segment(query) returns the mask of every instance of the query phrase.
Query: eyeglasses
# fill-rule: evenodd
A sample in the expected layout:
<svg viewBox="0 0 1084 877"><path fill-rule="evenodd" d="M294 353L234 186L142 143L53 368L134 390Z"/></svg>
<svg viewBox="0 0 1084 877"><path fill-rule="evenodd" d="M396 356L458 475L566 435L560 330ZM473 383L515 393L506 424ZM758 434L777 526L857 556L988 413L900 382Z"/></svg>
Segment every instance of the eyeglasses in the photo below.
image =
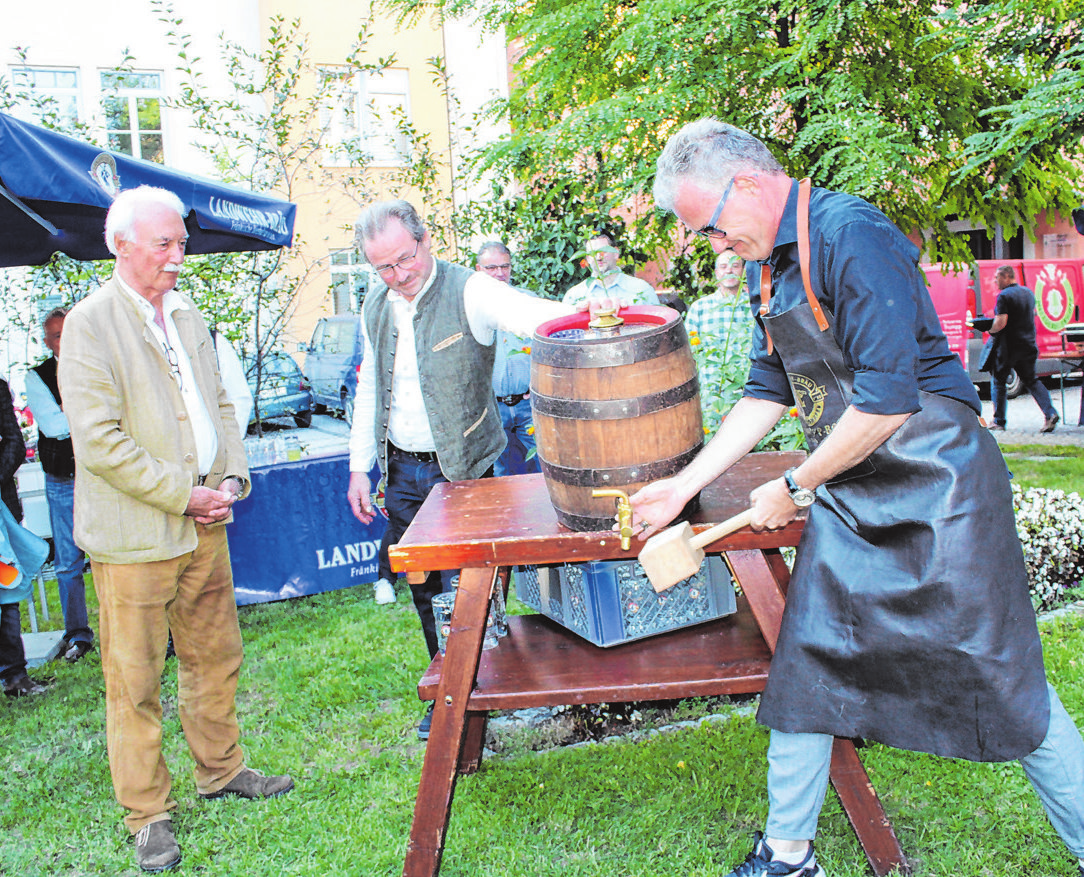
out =
<svg viewBox="0 0 1084 877"><path fill-rule="evenodd" d="M164 345L164 350L170 367L171 377L177 381L179 389L183 392L183 377L179 365L179 361L176 352L167 341Z"/></svg>
<svg viewBox="0 0 1084 877"><path fill-rule="evenodd" d="M727 235L726 231L715 227L726 204L734 185L734 178L732 177L724 191L707 225L700 229L694 231L695 234L710 239L725 239Z"/></svg>
<svg viewBox="0 0 1084 877"><path fill-rule="evenodd" d="M417 257L418 251L420 247L420 241L416 241L415 251L410 255L401 259L394 263L373 266L373 269L380 275L387 275L392 273L398 269L406 269Z"/></svg>
<svg viewBox="0 0 1084 877"><path fill-rule="evenodd" d="M498 264L481 266L482 270L488 272L501 271L511 269L511 262L506 262Z"/></svg>

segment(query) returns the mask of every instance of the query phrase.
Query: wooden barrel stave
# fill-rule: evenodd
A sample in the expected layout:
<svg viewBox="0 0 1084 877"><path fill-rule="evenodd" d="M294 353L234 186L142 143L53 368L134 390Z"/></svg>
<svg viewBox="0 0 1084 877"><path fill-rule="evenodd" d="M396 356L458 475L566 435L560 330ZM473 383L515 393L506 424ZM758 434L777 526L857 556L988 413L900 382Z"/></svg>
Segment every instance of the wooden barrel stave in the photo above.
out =
<svg viewBox="0 0 1084 877"><path fill-rule="evenodd" d="M696 366L679 316L669 309L647 308L637 310L672 313L663 326L635 327L629 337L595 340L577 345L536 336L532 348L531 394L538 455L553 505L562 523L576 530L608 529L613 522L614 500L592 498L595 487L617 487L631 494L647 483L676 473L688 463L704 443Z"/></svg>

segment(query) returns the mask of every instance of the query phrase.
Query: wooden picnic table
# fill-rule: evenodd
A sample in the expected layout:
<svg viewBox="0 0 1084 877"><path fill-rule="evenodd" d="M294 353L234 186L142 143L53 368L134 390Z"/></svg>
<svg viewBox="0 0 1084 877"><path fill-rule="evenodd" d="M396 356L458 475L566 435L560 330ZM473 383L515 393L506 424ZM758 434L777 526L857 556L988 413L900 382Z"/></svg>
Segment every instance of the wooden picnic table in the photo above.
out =
<svg viewBox="0 0 1084 877"><path fill-rule="evenodd" d="M403 869L403 877L435 877L439 872L457 776L477 771L481 761L487 715L490 710L610 702L629 702L762 692L781 623L789 572L779 549L797 544L804 523L801 517L779 531L755 533L746 528L707 547L708 553L722 553L742 592L735 615L609 648L599 648L540 615L509 617L510 632L495 649L481 650L492 587L506 585L511 566L635 558L642 542L622 551L616 532L572 532L558 523L540 474L441 484L434 488L400 542L389 551L393 568L413 578L438 569L462 570L445 654L436 656L418 685L419 697L436 702ZM895 834L851 740L836 739L830 777L875 874L910 873ZM804 459L800 452L752 453L702 492L700 510L690 519L696 532L746 509L750 491Z"/></svg>

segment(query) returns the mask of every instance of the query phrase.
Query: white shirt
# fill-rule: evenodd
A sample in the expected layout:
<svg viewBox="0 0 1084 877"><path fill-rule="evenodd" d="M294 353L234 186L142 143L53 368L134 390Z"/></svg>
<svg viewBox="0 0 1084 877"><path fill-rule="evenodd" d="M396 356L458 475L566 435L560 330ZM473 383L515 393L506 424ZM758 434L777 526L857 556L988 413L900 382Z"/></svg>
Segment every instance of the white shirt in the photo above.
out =
<svg viewBox="0 0 1084 877"><path fill-rule="evenodd" d="M49 389L35 370L31 369L26 372L25 387L27 404L34 416L36 424L40 433L51 438L58 439L68 438L70 434L67 418Z"/></svg>
<svg viewBox="0 0 1084 877"><path fill-rule="evenodd" d="M423 452L436 450L421 391L413 319L418 304L431 287L436 276L436 259L433 270L420 292L410 301L388 288L385 293L392 304L398 337L394 365L388 440L402 449ZM551 319L575 313L575 309L555 301L523 294L477 270L467 279L464 290L464 305L472 334L478 343L488 346L494 343L496 330L508 331L530 337L538 325ZM350 471L369 473L377 458L374 423L377 388L377 365L368 331L363 320L364 353L358 380L350 441ZM468 377L490 382L490 375Z"/></svg>
<svg viewBox="0 0 1084 877"><path fill-rule="evenodd" d="M162 298L162 309L166 332L155 322L155 309L147 300L132 289L117 273L116 278L120 287L133 299L144 315L146 324L161 348L162 357L169 363L169 348L176 358L181 393L195 439L200 474L205 475L209 472L217 455L218 439L212 418L197 385L189 356L181 342L172 315L175 310L186 310L190 307L175 290L168 291Z"/></svg>
<svg viewBox="0 0 1084 877"><path fill-rule="evenodd" d="M215 336L215 345L221 379L228 399L233 406L237 422L242 438L246 435L254 406L254 400L240 359L230 341L219 331Z"/></svg>

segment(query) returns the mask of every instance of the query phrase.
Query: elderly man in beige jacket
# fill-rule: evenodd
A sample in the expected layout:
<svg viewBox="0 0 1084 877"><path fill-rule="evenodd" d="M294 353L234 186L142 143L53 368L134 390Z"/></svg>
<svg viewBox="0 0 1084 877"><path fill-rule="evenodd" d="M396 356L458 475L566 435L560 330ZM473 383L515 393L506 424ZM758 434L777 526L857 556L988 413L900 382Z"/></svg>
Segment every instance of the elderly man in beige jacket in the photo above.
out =
<svg viewBox="0 0 1084 877"><path fill-rule="evenodd" d="M161 749L160 679L171 629L178 658L179 715L195 765L197 792L206 799L229 794L251 799L280 795L294 787L289 776L266 777L244 765L234 701L242 651L225 528L233 503L247 494L249 482L245 452L219 375L212 338L193 301L174 290L187 239L182 202L169 191L144 187L120 193L106 217L106 241L117 260L112 280L75 306L66 319L59 377L75 452L75 540L90 557L100 608L100 645L106 690L108 754L116 798L127 809L126 824L136 838L136 861L144 871L163 871L181 862L172 827L171 779Z"/></svg>

